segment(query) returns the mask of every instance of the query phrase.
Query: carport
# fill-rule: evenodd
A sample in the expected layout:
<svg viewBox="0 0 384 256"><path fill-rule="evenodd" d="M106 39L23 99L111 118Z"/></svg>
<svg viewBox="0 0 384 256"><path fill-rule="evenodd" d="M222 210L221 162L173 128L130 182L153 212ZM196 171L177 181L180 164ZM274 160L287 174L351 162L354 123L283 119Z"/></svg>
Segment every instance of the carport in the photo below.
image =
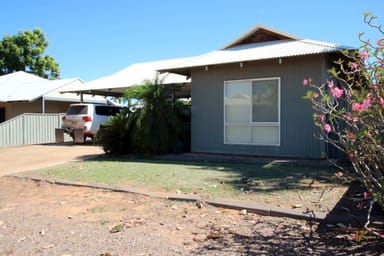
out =
<svg viewBox="0 0 384 256"><path fill-rule="evenodd" d="M91 81L83 84L79 86L67 87L61 92L79 93L82 100L84 95L99 95L107 97L122 97L125 91L129 87L143 85L146 80L152 80L158 78L164 86L168 86L172 88L172 98L191 98L191 79L187 76L165 72L163 73L158 72L158 70L181 63L187 60L187 58L179 58L177 59L173 59L133 64L122 70L114 74ZM84 139L83 129L75 129L74 138L74 143L82 143ZM56 129L56 142L64 142L64 129Z"/></svg>
<svg viewBox="0 0 384 256"><path fill-rule="evenodd" d="M181 63L187 60L187 58L179 58L177 59L173 59L133 64L114 74L85 83L79 86L67 87L64 92L73 92L83 94L99 95L115 97L121 97L124 93L127 87L138 85L142 85L145 80L152 80L156 78L157 75L162 82L162 84L170 86L173 88L174 96L177 98L191 98L191 81L189 77L183 75L168 73L159 73L158 70Z"/></svg>

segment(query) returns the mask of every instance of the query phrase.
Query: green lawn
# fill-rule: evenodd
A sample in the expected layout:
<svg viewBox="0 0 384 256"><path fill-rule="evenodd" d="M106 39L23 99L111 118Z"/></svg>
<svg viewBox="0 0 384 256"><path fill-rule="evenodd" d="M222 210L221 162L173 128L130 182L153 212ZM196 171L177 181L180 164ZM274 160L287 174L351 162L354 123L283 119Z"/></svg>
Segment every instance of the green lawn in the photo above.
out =
<svg viewBox="0 0 384 256"><path fill-rule="evenodd" d="M211 163L207 162L199 163L168 161L128 159L121 158L117 159L101 157L92 160L73 162L51 168L34 171L33 174L48 178L58 178L91 183L98 183L111 184L123 186L129 184L145 188L149 190L163 191L173 193L177 191L183 193L194 193L206 197L213 198L224 197L238 199L248 199L269 202L287 203L287 200L313 201L313 196L318 197L322 190L332 190L339 186L334 174L336 169L328 167L301 167L265 164Z"/></svg>

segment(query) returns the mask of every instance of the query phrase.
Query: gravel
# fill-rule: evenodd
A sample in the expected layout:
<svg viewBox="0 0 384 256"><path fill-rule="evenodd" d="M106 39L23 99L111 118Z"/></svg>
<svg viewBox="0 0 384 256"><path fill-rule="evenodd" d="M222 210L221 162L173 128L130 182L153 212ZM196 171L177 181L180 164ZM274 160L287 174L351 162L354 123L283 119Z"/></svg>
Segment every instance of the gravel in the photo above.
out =
<svg viewBox="0 0 384 256"><path fill-rule="evenodd" d="M0 177L0 256L33 255L57 255L61 256L92 255L114 256L119 255L379 255L384 252L383 243L375 236L367 234L359 244L350 237L356 230L322 225L305 221L286 218L277 218L252 214L242 211L225 209L185 202L157 199L135 194L120 193L97 189L55 185L46 183L8 177Z"/></svg>

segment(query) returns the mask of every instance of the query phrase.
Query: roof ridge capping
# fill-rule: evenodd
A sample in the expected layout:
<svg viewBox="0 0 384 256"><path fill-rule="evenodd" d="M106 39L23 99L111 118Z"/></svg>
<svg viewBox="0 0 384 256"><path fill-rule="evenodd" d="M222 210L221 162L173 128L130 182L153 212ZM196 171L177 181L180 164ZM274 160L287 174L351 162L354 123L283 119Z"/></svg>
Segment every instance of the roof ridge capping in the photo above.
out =
<svg viewBox="0 0 384 256"><path fill-rule="evenodd" d="M249 30L233 40L219 50L223 50L237 46L245 44L264 42L280 40L285 40L289 39L294 40L301 40L302 38L283 32L263 25L259 24Z"/></svg>
<svg viewBox="0 0 384 256"><path fill-rule="evenodd" d="M333 48L337 50L356 50L356 47L349 46L343 45L339 45L335 43L328 42L316 40L310 39L302 39L298 40L304 43L309 44L310 44L318 46L328 47L329 48Z"/></svg>

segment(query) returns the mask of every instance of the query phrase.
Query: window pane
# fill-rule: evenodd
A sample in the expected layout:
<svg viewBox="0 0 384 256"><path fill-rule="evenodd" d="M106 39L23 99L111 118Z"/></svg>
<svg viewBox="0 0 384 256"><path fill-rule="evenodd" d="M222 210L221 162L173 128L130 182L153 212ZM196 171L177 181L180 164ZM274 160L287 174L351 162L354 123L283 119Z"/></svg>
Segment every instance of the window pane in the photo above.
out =
<svg viewBox="0 0 384 256"><path fill-rule="evenodd" d="M238 82L226 82L225 91L225 122L245 122L250 123L250 97L251 93L250 84L248 81L240 81Z"/></svg>
<svg viewBox="0 0 384 256"><path fill-rule="evenodd" d="M278 145L279 143L279 127L277 126L255 126L253 127L252 128L252 143L257 144L274 145Z"/></svg>
<svg viewBox="0 0 384 256"><path fill-rule="evenodd" d="M253 96L252 103L252 122L278 122L278 80L262 80L258 81L252 81L252 90Z"/></svg>
<svg viewBox="0 0 384 256"><path fill-rule="evenodd" d="M78 105L80 106L75 105L77 106L70 106L66 114L69 115L83 115L87 114L88 108L88 106L86 105L82 106L84 105Z"/></svg>
<svg viewBox="0 0 384 256"><path fill-rule="evenodd" d="M250 142L250 132L249 127L231 126L227 126L225 130L225 142L230 143L245 143L249 144Z"/></svg>
<svg viewBox="0 0 384 256"><path fill-rule="evenodd" d="M119 113L121 109L120 107L112 106L96 106L95 109L97 115L110 116L115 115Z"/></svg>

